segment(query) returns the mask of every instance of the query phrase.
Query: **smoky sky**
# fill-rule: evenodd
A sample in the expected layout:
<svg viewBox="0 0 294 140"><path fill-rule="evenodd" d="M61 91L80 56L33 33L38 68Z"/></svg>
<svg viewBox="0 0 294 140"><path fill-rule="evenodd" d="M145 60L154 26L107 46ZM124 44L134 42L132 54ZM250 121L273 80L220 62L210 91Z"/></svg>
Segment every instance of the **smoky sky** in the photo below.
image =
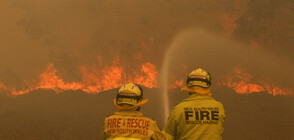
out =
<svg viewBox="0 0 294 140"><path fill-rule="evenodd" d="M244 51L251 41L257 42L259 48L269 50L277 55L270 55L257 60L259 67L266 69L269 67L273 69L278 69L277 66L273 66L263 65L264 59L271 58L273 62L278 60L273 57L281 57L288 61L292 61L293 47L293 19L293 2L290 0L277 1L271 0L228 0L220 2L216 0L210 1L195 1L143 0L139 1L135 0L120 1L116 0L86 0L82 1L72 0L47 0L43 1L33 0L19 1L21 0L6 0L1 3L0 45L0 82L9 85L22 85L27 80L35 79L46 67L49 63L53 63L66 81L78 81L81 79L78 68L80 65L98 65L100 67L113 64L113 60L119 60L119 65L128 69L136 69L143 63L148 61L156 65L159 71L162 65L165 52L173 42L174 36L191 28L201 28L208 29L216 33L224 34L226 26L235 26L230 38L244 44ZM99 57L103 58L102 64L97 64ZM250 57L250 61L240 61L246 63L253 61ZM234 54L234 57L239 58L240 55ZM236 58L232 63L238 63ZM223 17L229 17L228 21Z"/></svg>
<svg viewBox="0 0 294 140"><path fill-rule="evenodd" d="M294 69L293 63L276 53L265 49L249 48L237 42L228 39L216 33L203 29L189 29L178 34L168 50L166 55L169 66L168 70L170 75L175 75L178 73L182 73L183 80L193 69L202 68L211 73L214 84L215 83L226 75L233 72L234 68L241 68L245 73L249 73L251 76L245 77L251 79L251 83L258 83L258 81L263 81L285 88L291 88L294 82L294 74L291 73Z"/></svg>

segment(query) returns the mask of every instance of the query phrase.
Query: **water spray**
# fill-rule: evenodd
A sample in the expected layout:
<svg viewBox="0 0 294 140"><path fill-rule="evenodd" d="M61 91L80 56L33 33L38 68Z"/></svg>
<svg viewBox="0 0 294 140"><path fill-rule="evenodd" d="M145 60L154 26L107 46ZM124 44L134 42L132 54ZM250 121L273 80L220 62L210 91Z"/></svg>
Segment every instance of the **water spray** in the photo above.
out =
<svg viewBox="0 0 294 140"><path fill-rule="evenodd" d="M171 59L172 61L173 51L176 47L177 48L178 45L177 44L176 46L174 41L173 43L167 50L164 57L163 62L163 66L161 72L161 78L162 90L163 108L164 109L163 114L163 122L165 125L168 118L170 110L170 105L168 92L169 86L169 76L170 70L169 72L170 67Z"/></svg>
<svg viewBox="0 0 294 140"><path fill-rule="evenodd" d="M169 62L169 57L168 53L170 51L166 51L168 52L165 54L163 65L161 78L162 86L163 87L162 90L163 108L164 106L163 110L164 108L163 117L163 122L165 125L169 114L169 109L170 111L169 105L168 88L168 74L169 70L168 72Z"/></svg>

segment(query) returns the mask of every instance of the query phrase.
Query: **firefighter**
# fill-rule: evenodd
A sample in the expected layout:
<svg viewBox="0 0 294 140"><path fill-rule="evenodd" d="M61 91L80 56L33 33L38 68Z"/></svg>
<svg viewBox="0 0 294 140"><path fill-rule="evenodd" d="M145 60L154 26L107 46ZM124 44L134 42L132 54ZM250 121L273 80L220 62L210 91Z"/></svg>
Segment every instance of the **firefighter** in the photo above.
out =
<svg viewBox="0 0 294 140"><path fill-rule="evenodd" d="M110 140L162 140L166 139L165 136L158 127L156 121L144 116L139 110L141 105L147 103L148 99L143 99L143 90L137 85L132 83L128 83L119 88L116 99L113 100L114 105L118 111L111 115L105 118L103 132L103 139Z"/></svg>
<svg viewBox="0 0 294 140"><path fill-rule="evenodd" d="M175 106L171 112L166 125L163 130L163 132L167 137L168 139L181 140L187 139L192 140L221 140L224 127L225 112L222 103L214 99L210 91L211 82L211 78L209 73L202 69L198 68L190 73L186 81L186 86L181 89L181 91L189 93L189 97L184 100Z"/></svg>

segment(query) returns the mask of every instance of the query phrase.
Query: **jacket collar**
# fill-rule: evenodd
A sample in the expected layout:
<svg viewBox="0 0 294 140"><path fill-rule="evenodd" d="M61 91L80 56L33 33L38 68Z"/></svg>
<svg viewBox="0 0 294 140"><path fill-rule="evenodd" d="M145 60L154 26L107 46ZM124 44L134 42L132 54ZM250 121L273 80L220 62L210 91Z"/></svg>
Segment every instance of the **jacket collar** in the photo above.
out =
<svg viewBox="0 0 294 140"><path fill-rule="evenodd" d="M188 98L183 101L199 100L203 100L212 99L212 97L208 96L195 93L192 93Z"/></svg>
<svg viewBox="0 0 294 140"><path fill-rule="evenodd" d="M123 110L125 111L121 111L115 112L115 115L130 116L139 116L137 117L142 116L143 116L143 113L139 111L127 110Z"/></svg>

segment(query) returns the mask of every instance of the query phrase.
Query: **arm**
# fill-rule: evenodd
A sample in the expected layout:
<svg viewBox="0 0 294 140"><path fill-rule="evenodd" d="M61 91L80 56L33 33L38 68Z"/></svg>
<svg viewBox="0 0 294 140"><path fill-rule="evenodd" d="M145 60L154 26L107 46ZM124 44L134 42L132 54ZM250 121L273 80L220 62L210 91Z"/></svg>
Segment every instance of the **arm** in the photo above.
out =
<svg viewBox="0 0 294 140"><path fill-rule="evenodd" d="M165 136L166 136L167 140L174 140L174 136L173 136L168 133L167 134L164 130L162 131Z"/></svg>
<svg viewBox="0 0 294 140"><path fill-rule="evenodd" d="M225 114L225 111L223 105L222 106L220 112L222 112L220 118L220 122L222 125L221 132L220 130L220 135L222 135L224 130Z"/></svg>
<svg viewBox="0 0 294 140"><path fill-rule="evenodd" d="M102 140L106 140L106 136L105 129L107 124L106 121L107 123L107 118L105 118L104 123L102 129L100 133L100 137Z"/></svg>
<svg viewBox="0 0 294 140"><path fill-rule="evenodd" d="M166 135L162 134L164 133L159 130L161 129L159 129L157 124L156 121L153 121L153 129L154 133L151 137L151 140L166 140L166 138L167 140Z"/></svg>
<svg viewBox="0 0 294 140"><path fill-rule="evenodd" d="M174 140L177 130L177 126L178 124L176 120L176 116L175 111L176 113L175 107L170 114L170 116L168 118L167 123L163 130L164 135L166 136L168 140Z"/></svg>

